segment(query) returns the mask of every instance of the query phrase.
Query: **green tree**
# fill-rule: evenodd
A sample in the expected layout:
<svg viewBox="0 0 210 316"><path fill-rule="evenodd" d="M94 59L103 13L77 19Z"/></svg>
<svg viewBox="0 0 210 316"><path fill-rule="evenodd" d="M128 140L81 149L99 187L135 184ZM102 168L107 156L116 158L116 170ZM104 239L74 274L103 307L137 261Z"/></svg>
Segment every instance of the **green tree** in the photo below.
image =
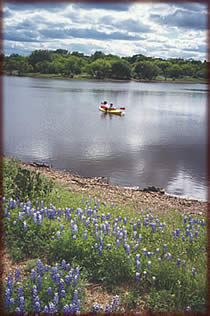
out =
<svg viewBox="0 0 210 316"><path fill-rule="evenodd" d="M32 52L28 59L30 64L34 67L35 67L35 66L38 62L49 61L49 63L52 59L52 52L50 52L47 50L36 50Z"/></svg>
<svg viewBox="0 0 210 316"><path fill-rule="evenodd" d="M157 67L158 66L161 71L161 72L160 74L164 76L164 77L166 81L167 75L166 69L169 67L170 63L166 61L161 60L157 60L155 63Z"/></svg>
<svg viewBox="0 0 210 316"><path fill-rule="evenodd" d="M181 66L180 66L177 64L174 64L170 65L170 66L166 68L166 72L168 76L169 77L174 79L179 78L182 76L182 70Z"/></svg>
<svg viewBox="0 0 210 316"><path fill-rule="evenodd" d="M109 77L111 70L111 66L110 62L103 59L97 59L92 63L88 65L87 65L86 69L87 73L88 73L97 78L98 79L102 79L106 77Z"/></svg>
<svg viewBox="0 0 210 316"><path fill-rule="evenodd" d="M137 62L134 67L134 73L136 78L139 79L146 79L151 80L157 76L160 71L159 67L157 66L153 63L149 61L144 61L146 62Z"/></svg>
<svg viewBox="0 0 210 316"><path fill-rule="evenodd" d="M111 71L112 78L121 79L130 79L131 75L131 70L128 63L122 61L118 61L113 63L112 62Z"/></svg>

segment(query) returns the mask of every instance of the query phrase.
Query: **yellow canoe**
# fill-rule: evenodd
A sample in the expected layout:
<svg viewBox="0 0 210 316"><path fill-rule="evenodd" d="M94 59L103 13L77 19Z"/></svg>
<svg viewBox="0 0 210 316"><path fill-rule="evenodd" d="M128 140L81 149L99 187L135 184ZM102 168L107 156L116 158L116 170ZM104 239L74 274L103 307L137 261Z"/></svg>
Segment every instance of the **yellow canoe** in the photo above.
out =
<svg viewBox="0 0 210 316"><path fill-rule="evenodd" d="M121 110L115 109L110 110L103 107L99 106L99 110L105 113L113 114L120 115L124 114L125 113Z"/></svg>

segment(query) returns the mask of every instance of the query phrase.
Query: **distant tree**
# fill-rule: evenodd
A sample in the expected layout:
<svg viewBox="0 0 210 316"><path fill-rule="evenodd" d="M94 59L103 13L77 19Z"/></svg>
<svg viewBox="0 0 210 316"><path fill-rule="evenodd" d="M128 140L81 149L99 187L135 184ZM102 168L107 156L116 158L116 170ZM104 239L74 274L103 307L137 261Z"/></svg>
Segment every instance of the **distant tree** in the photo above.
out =
<svg viewBox="0 0 210 316"><path fill-rule="evenodd" d="M47 61L49 61L49 63L52 59L52 52L50 52L47 50L36 50L32 52L28 59L30 64L34 67L38 62Z"/></svg>
<svg viewBox="0 0 210 316"><path fill-rule="evenodd" d="M90 74L98 79L102 79L106 77L109 77L111 70L111 66L110 62L107 61L103 59L98 59L96 60L90 64L86 66L86 72Z"/></svg>
<svg viewBox="0 0 210 316"><path fill-rule="evenodd" d="M128 63L122 61L118 61L113 63L112 62L111 70L111 74L112 78L121 79L130 79L131 75L131 70Z"/></svg>
<svg viewBox="0 0 210 316"><path fill-rule="evenodd" d="M158 66L161 71L161 73L164 77L166 81L167 75L166 69L169 67L170 63L166 61L161 60L157 60L155 63L157 67Z"/></svg>
<svg viewBox="0 0 210 316"><path fill-rule="evenodd" d="M98 59L102 59L106 56L105 55L104 53L100 51L96 51L93 55L90 56L90 61L92 62Z"/></svg>
<svg viewBox="0 0 210 316"><path fill-rule="evenodd" d="M182 76L182 70L181 66L180 66L176 64L174 64L170 65L170 66L166 68L166 72L168 76L169 77L174 79L179 78Z"/></svg>
<svg viewBox="0 0 210 316"><path fill-rule="evenodd" d="M58 54L64 55L68 54L68 50L62 49L58 49L54 52Z"/></svg>
<svg viewBox="0 0 210 316"><path fill-rule="evenodd" d="M149 61L144 61L146 62L137 62L134 67L134 73L136 78L139 79L146 79L151 80L157 76L160 71L160 69L156 65Z"/></svg>

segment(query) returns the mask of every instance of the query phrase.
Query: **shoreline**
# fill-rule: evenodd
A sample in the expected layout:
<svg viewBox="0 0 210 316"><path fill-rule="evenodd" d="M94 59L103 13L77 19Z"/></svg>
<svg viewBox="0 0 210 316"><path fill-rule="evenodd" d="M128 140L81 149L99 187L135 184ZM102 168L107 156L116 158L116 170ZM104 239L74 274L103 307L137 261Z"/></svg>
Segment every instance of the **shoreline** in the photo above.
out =
<svg viewBox="0 0 210 316"><path fill-rule="evenodd" d="M72 192L86 195L90 194L105 202L112 202L116 205L127 205L131 207L136 211L152 209L153 212L159 214L166 214L171 210L177 211L183 214L183 215L188 214L207 215L208 206L208 202L204 201L171 195L160 191L156 192L127 187L122 187L118 185L114 185L107 183L106 178L102 177L95 177L91 178L85 177L62 170L54 169L44 164L26 163L22 161L18 160L17 163L24 168L37 172L63 185Z"/></svg>
<svg viewBox="0 0 210 316"><path fill-rule="evenodd" d="M74 81L79 80L97 81L106 82L119 82L123 83L130 82L149 83L172 83L195 84L207 84L207 81L195 80L196 81L190 80L181 80L177 79L173 80L154 80L134 79L118 79L106 78L102 79L90 78L73 78L67 77L53 76L29 75L19 75L21 76L15 75L3 74L4 76L21 78L22 77L26 78L24 77L43 79L54 79Z"/></svg>

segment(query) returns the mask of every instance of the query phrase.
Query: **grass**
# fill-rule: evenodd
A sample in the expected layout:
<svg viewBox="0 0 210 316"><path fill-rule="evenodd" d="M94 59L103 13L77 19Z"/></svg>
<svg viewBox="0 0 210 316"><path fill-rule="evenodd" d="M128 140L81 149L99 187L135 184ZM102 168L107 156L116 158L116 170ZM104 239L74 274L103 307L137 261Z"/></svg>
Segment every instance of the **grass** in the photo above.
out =
<svg viewBox="0 0 210 316"><path fill-rule="evenodd" d="M100 201L93 197L72 193L60 185L49 182L46 178L40 177L40 191L36 185L36 177L30 175L32 192L27 191L26 197L19 201L15 193L21 191L17 185L11 185L15 179L19 179L18 185L25 183L28 189L27 182L22 179L29 176L17 168L15 161L5 160L4 167L5 190L4 207L4 225L5 247L12 257L14 262L20 262L26 259L31 260L25 269L29 274L22 282L26 289L23 294L25 305L25 310L30 311L35 310L35 302L32 293L33 286L37 287L39 303L42 311L53 302L55 309L56 292L63 303L56 310L64 312L64 306L74 305L82 311L86 313L85 288L87 282L97 283L117 296L106 306L100 306L96 304L92 307L94 311L105 310L129 311L130 309L169 312L184 312L188 310L195 312L207 312L207 282L206 278L207 264L207 234L206 219L195 215L186 217L176 211L171 211L166 215L153 215L152 210L141 210L138 214L129 207L116 207L110 202ZM5 284L6 298L6 310L10 312L20 308L20 299L17 292L20 285L13 274ZM60 280L65 278L70 270L61 269L61 265L64 261L74 269L80 267L79 281L73 286L72 282L64 286L66 297L62 297ZM33 270L37 258L43 260L50 269L42 276L38 268L34 281L31 283L29 269ZM59 281L55 281L52 276L56 264L59 265L58 274ZM49 287L53 288L53 296L50 297L51 301L47 300L46 293ZM80 287L80 295L75 304L73 298ZM10 278L13 277L13 288L10 292L11 283ZM43 190L45 186L49 189L43 195ZM40 193L43 199L38 199Z"/></svg>

